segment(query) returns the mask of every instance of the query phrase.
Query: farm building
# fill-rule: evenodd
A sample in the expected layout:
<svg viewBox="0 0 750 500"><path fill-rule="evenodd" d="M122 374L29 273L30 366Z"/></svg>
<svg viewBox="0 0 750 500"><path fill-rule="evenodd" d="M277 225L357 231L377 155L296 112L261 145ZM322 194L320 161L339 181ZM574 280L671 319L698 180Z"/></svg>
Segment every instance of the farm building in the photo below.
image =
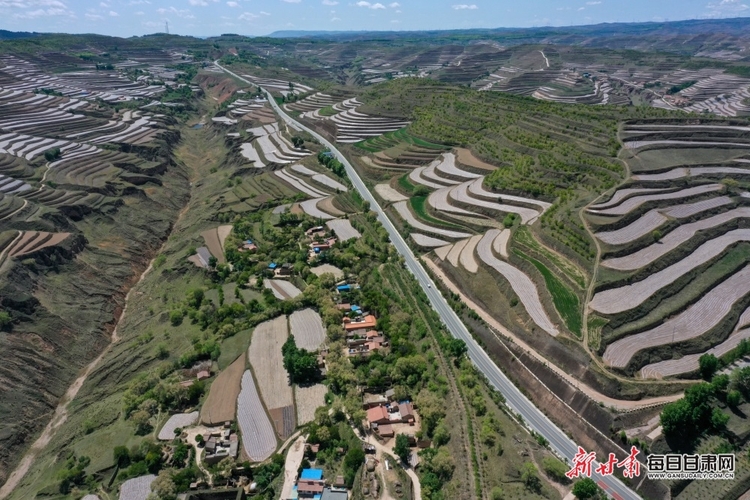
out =
<svg viewBox="0 0 750 500"><path fill-rule="evenodd" d="M218 463L226 457L236 458L238 453L239 443L238 435L227 429L218 436L212 436L206 441L204 461L210 465Z"/></svg>
<svg viewBox="0 0 750 500"><path fill-rule="evenodd" d="M320 498L325 488L325 483L323 480L323 470L319 469L303 469L297 482L296 491L299 498Z"/></svg>
<svg viewBox="0 0 750 500"><path fill-rule="evenodd" d="M280 266L277 266L274 270L274 277L287 277L292 275L293 269L293 265L289 263L285 263Z"/></svg>
<svg viewBox="0 0 750 500"><path fill-rule="evenodd" d="M347 292L351 291L351 286L348 284L344 284L346 285L341 285L337 286L337 292L341 293L343 292Z"/></svg>
<svg viewBox="0 0 750 500"><path fill-rule="evenodd" d="M310 247L313 252L317 254L325 250L329 249L337 242L337 238L328 238L321 242L316 242L310 243Z"/></svg>
<svg viewBox="0 0 750 500"><path fill-rule="evenodd" d="M348 500L348 492L345 490L338 490L330 488L325 488L321 497L321 500Z"/></svg>
<svg viewBox="0 0 750 500"><path fill-rule="evenodd" d="M390 422L390 418L386 406L378 406L367 409L367 420L370 425L377 424L387 424Z"/></svg>
<svg viewBox="0 0 750 500"><path fill-rule="evenodd" d="M371 330L375 328L377 322L377 318L373 315L367 315L363 318L360 318L353 320L349 318L344 318L343 323L344 329L348 332L361 329L366 330Z"/></svg>
<svg viewBox="0 0 750 500"><path fill-rule="evenodd" d="M383 334L374 330L364 331L360 329L347 331L347 343L346 352L347 356L366 356L383 348L388 346L388 342Z"/></svg>
<svg viewBox="0 0 750 500"><path fill-rule="evenodd" d="M238 250L238 251L243 252L248 251L252 252L257 251L258 247L250 240L246 240L243 244Z"/></svg>

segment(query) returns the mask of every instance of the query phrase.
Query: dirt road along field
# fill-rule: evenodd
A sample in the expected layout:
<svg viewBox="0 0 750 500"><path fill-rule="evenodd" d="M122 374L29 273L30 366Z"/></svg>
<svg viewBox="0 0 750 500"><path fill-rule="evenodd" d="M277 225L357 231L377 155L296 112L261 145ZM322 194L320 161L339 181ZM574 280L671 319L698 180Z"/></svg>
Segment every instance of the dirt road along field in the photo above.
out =
<svg viewBox="0 0 750 500"><path fill-rule="evenodd" d="M245 355L243 354L217 376L211 385L208 396L205 401L201 409L200 421L207 426L220 425L227 421L231 421L235 419L236 415L236 401L239 393L243 373L245 369Z"/></svg>
<svg viewBox="0 0 750 500"><path fill-rule="evenodd" d="M298 470L304 457L306 436L300 436L291 446L286 458L284 474L284 479L280 499L287 499L292 497L293 489Z"/></svg>

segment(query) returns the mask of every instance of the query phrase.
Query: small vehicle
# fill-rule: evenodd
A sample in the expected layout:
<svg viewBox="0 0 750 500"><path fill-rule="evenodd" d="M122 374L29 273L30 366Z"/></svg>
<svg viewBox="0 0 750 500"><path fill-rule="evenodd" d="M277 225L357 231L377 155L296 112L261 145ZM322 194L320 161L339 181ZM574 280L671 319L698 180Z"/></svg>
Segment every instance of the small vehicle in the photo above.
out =
<svg viewBox="0 0 750 500"><path fill-rule="evenodd" d="M428 288L431 288L431 284L428 283L427 287L428 285Z"/></svg>

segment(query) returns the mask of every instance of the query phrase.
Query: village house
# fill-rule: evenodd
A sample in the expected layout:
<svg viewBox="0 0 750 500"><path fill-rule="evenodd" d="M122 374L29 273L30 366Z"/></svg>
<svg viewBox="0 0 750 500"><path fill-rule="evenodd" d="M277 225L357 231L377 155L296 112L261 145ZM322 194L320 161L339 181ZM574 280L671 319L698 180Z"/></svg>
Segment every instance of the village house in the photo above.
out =
<svg viewBox="0 0 750 500"><path fill-rule="evenodd" d="M236 458L238 454L239 444L238 434L233 433L229 428L224 430L203 434L205 445L205 453L204 462L210 465L217 464L226 457Z"/></svg>
<svg viewBox="0 0 750 500"><path fill-rule="evenodd" d="M293 269L293 265L289 263L285 263L280 266L276 266L274 270L274 277L287 277L292 275Z"/></svg>
<svg viewBox="0 0 750 500"><path fill-rule="evenodd" d="M398 403L386 403L379 406L373 406L366 409L366 415L367 423L370 429L381 437L386 438L394 437L396 428L392 427L396 424L407 424L412 427L416 421L416 414L412 403L408 401ZM409 441L416 445L416 441L412 436Z"/></svg>
<svg viewBox="0 0 750 500"><path fill-rule="evenodd" d="M252 252L257 251L258 247L250 240L246 240L243 244L243 245L237 250L241 252L250 251Z"/></svg>
<svg viewBox="0 0 750 500"><path fill-rule="evenodd" d="M344 328L347 333L352 332L356 330L372 330L376 327L377 319L374 315L369 314L362 317L356 318L354 319L346 317L343 320L343 324Z"/></svg>

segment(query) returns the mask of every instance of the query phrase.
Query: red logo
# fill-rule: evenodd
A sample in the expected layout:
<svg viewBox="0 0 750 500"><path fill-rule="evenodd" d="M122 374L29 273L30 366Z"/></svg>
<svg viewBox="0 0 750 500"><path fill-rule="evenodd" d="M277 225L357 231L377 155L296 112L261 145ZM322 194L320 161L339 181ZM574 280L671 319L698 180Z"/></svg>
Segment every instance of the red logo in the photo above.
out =
<svg viewBox="0 0 750 500"><path fill-rule="evenodd" d="M595 469L596 473L603 476L609 476L613 474L616 467L623 469L622 473L625 478L633 478L640 475L641 464L636 458L641 452L633 445L629 456L625 459L618 462L614 453L609 453L608 460L597 465ZM591 477L592 471L592 464L596 458L595 452L586 452L583 448L579 446L578 451L573 459L573 467L566 474L567 478L587 477Z"/></svg>

